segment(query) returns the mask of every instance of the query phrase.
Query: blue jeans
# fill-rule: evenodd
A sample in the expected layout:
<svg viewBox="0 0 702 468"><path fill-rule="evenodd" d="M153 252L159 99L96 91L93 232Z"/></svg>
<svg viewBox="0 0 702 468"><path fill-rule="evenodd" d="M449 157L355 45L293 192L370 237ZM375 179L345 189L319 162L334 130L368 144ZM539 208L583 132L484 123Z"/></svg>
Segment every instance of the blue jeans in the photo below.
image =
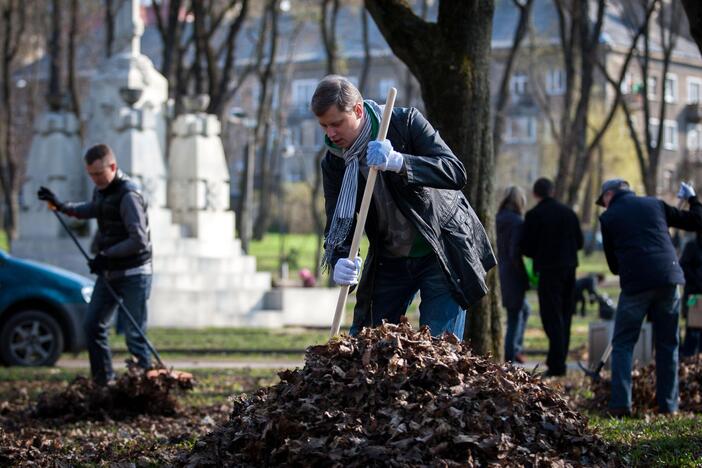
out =
<svg viewBox="0 0 702 468"><path fill-rule="evenodd" d="M505 361L514 361L516 353L522 353L524 333L530 313L530 307L525 299L521 308L507 308L507 327L504 350L505 354Z"/></svg>
<svg viewBox="0 0 702 468"><path fill-rule="evenodd" d="M84 323L92 377L99 384L103 384L114 378L111 350L109 346L108 337L111 321L116 308L119 315L123 314L122 310L117 307L117 303L107 288L103 277L99 276L96 282ZM150 295L152 275L134 275L109 280L109 284L122 299L125 306L145 334L147 321L147 301ZM151 360L150 351L145 341L127 317L121 317L124 328L125 338L128 349L138 360L139 366L145 369L151 367Z"/></svg>
<svg viewBox="0 0 702 468"><path fill-rule="evenodd" d="M446 278L436 256L432 254L422 257L380 258L376 267L370 310L367 316L357 308L354 312L354 318L350 334L355 335L365 326L379 326L384 319L390 323L399 323L418 291L421 295L420 312L420 326L427 325L433 336L438 336L447 331L462 339L465 325L466 313L453 297Z"/></svg>
<svg viewBox="0 0 702 468"><path fill-rule="evenodd" d="M631 409L632 401L632 359L634 347L638 339L643 321L648 314L653 323L656 355L656 397L660 412L675 412L678 407L678 324L680 309L680 298L676 285L672 285L635 294L621 294L616 312L614 333L612 341L612 378L610 408L620 408Z"/></svg>

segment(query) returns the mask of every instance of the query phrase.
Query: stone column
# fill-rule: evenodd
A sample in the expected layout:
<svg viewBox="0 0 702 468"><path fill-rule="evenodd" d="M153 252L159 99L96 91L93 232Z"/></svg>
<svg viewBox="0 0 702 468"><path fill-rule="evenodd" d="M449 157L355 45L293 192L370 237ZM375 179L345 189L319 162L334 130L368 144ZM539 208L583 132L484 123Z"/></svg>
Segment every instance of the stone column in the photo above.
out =
<svg viewBox="0 0 702 468"><path fill-rule="evenodd" d="M174 222L187 226L188 234L198 239L230 241L234 240L234 213L229 210L230 180L221 138L221 124L216 116L202 112L206 105L206 96L198 97L200 111L184 114L178 117L174 123L169 162L169 206L172 210Z"/></svg>
<svg viewBox="0 0 702 468"><path fill-rule="evenodd" d="M49 238L64 237L63 230L47 207L45 202L38 201L36 194L40 186L47 186L63 201L81 201L88 198L87 179L83 163L78 120L72 112L46 112L38 118L35 124L35 132L27 159L26 180L21 190L21 205L19 233L21 239Z"/></svg>

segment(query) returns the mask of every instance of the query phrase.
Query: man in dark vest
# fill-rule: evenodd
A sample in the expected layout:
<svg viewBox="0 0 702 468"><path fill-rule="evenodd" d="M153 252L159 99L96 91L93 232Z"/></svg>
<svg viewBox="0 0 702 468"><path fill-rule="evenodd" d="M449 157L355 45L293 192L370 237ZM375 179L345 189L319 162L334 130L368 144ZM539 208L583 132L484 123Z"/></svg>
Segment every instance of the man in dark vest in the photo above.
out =
<svg viewBox="0 0 702 468"><path fill-rule="evenodd" d="M87 172L95 185L92 201L73 203L63 203L49 189L41 187L38 193L39 199L46 201L65 214L81 219L97 218L98 228L98 253L89 263L90 271L98 276L84 323L93 380L104 386L114 379L111 353L108 341L109 326L117 305L105 284L106 280L122 299L144 333L146 329L147 317L147 301L150 294L152 277L152 255L146 203L136 186L126 175L119 170L112 150L107 145L101 144L89 148L84 157ZM137 359L140 367L147 369L151 367L151 357L146 342L129 320L124 320L126 344L129 350Z"/></svg>
<svg viewBox="0 0 702 468"><path fill-rule="evenodd" d="M611 363L612 373L610 412L613 416L630 415L632 402L632 355L644 319L647 315L653 322L656 356L656 398L660 413L675 413L678 407L678 331L680 300L677 285L686 283L669 232L669 226L690 231L702 230L702 207L690 185L682 183L677 197L690 203L689 211L679 210L654 197L637 197L622 178L604 182L597 204L606 208L600 219L604 250L611 272L620 276L621 293L617 307L612 345Z"/></svg>
<svg viewBox="0 0 702 468"><path fill-rule="evenodd" d="M546 376L561 376L566 374L566 360L569 348L571 323L575 308L575 273L578 262L577 251L583 247L583 237L578 218L572 209L553 198L554 188L553 182L546 178L540 178L534 183L533 192L537 205L526 213L521 244L521 250L524 255L533 259L534 270L539 273L538 295L540 315L544 329L549 341L549 346L546 363L548 368Z"/></svg>

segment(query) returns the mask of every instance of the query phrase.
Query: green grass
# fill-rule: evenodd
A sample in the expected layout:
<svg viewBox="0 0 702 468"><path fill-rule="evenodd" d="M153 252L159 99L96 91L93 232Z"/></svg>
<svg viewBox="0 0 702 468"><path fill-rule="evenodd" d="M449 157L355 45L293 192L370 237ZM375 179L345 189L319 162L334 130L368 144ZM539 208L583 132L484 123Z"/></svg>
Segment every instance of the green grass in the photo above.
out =
<svg viewBox="0 0 702 468"><path fill-rule="evenodd" d="M621 460L628 466L677 467L699 467L702 463L702 415L685 414L672 417L661 416L643 419L633 419L629 418L619 419L592 417L589 424L598 430L604 439L614 444L625 458Z"/></svg>
<svg viewBox="0 0 702 468"><path fill-rule="evenodd" d="M277 279L279 275L281 252L281 246L283 250L283 257L289 258L289 277L297 280L299 269L307 268L314 273L315 267L315 255L317 248L317 236L313 234L287 234L283 236L277 233L267 233L261 241L254 240L250 242L249 254L256 257L258 270L272 272ZM364 259L368 250L368 242L364 235L361 242L361 255ZM326 284L327 274L322 277L322 284Z"/></svg>
<svg viewBox="0 0 702 468"><path fill-rule="evenodd" d="M9 247L7 237L5 231L1 230L0 231L0 250L7 252L9 251Z"/></svg>

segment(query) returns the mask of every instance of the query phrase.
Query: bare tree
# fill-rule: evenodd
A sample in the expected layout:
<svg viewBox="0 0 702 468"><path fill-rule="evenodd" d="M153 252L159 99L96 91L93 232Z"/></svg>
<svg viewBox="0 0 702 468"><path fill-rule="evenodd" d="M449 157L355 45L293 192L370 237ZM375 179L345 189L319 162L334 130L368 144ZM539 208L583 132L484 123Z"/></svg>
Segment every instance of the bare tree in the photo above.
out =
<svg viewBox="0 0 702 468"><path fill-rule="evenodd" d="M435 22L425 21L414 13L405 0L366 0L365 5L396 56L405 63L419 81L429 120L437 127L448 144L461 159L472 178L464 190L490 235L494 240L494 181L495 171L490 114L489 68L494 0L473 0L461 2L441 0L438 5L438 15ZM502 337L499 304L496 293L496 273L494 268L488 275L487 281L490 291L471 311L465 335L477 353L500 356Z"/></svg>
<svg viewBox="0 0 702 468"><path fill-rule="evenodd" d="M197 94L203 93L209 95L210 99L207 112L222 117L227 104L234 96L253 67L246 67L237 75L234 65L237 40L249 11L249 0L229 0L225 2L176 0L171 0L167 4L161 0L152 0L152 8L155 14L157 27L163 42L161 72L169 81L169 92L176 102L176 113L182 112L181 98L191 90ZM189 29L181 17L192 14L193 27Z"/></svg>
<svg viewBox="0 0 702 468"><path fill-rule="evenodd" d="M274 168L276 155L269 149L272 124L271 116L273 100L274 69L277 53L279 37L278 20L279 10L278 6L279 0L268 0L264 14L263 25L259 33L264 36L268 35L268 48L264 65L258 72L259 100L257 114L256 141L259 152L260 172L260 186L259 211L254 226L253 237L258 240L262 239L268 227L270 221Z"/></svg>
<svg viewBox="0 0 702 468"><path fill-rule="evenodd" d="M575 204L582 179L580 175L587 166L585 159L588 115L594 81L595 66L597 62L601 34L606 6L606 0L597 0L594 24L590 18L590 0L553 0L558 14L560 43L566 77L566 86L558 132L559 155L557 172L555 180L556 195L571 205Z"/></svg>
<svg viewBox="0 0 702 468"><path fill-rule="evenodd" d="M326 59L326 74L332 74L337 73L338 49L336 30L340 5L338 0L321 0L319 26ZM320 207L320 202L322 191L322 181L321 162L327 150L322 146L316 154L314 168L314 175L312 181L312 193L310 203L310 208L315 224L315 230L317 234L317 244L315 260L315 275L318 279L321 274L321 256L325 223L324 214Z"/></svg>
<svg viewBox="0 0 702 468"><path fill-rule="evenodd" d="M62 0L52 0L51 7L51 19L52 26L51 31L51 35L48 42L49 58L49 86L47 99L49 106L52 111L57 111L62 110L64 103L63 89L61 83L61 64L63 44L62 35Z"/></svg>
<svg viewBox="0 0 702 468"><path fill-rule="evenodd" d="M372 60L371 56L370 47L368 25L368 16L367 11L363 8L360 9L360 14L362 34L362 41L364 53L362 62L358 88L362 95L366 95L367 82Z"/></svg>
<svg viewBox="0 0 702 468"><path fill-rule="evenodd" d="M70 22L68 36L68 55L67 60L68 90L70 95L71 109L77 116L81 116L80 102L77 79L76 78L77 69L76 64L76 40L78 36L79 24L79 0L70 0ZM83 136L83 126L81 122L80 135ZM78 119L79 123L82 120Z"/></svg>
<svg viewBox="0 0 702 468"><path fill-rule="evenodd" d="M17 231L19 207L18 196L20 185L20 156L15 154L13 142L13 126L12 73L25 32L27 17L27 4L20 0L5 0L0 3L0 16L2 20L0 27L0 100L1 104L0 109L0 186L3 198L3 228L9 242L16 237Z"/></svg>
<svg viewBox="0 0 702 468"><path fill-rule="evenodd" d="M634 145L646 193L654 196L657 192L659 165L664 142L665 120L667 113L668 102L666 86L666 79L679 33L679 17L682 13L680 0L672 0L668 8L659 0L647 0L644 5L648 9L658 8L658 44L662 52L655 60L651 50L651 36L650 21L646 21L641 40L643 48L637 55L641 80L641 90L642 116L638 119L627 100L622 100L622 108L625 114L630 136ZM653 79L654 61L662 66L661 75ZM631 12L636 13L636 5L631 5ZM658 126L652 123L653 118L658 120Z"/></svg>
<svg viewBox="0 0 702 468"><path fill-rule="evenodd" d="M499 156L499 151L502 141L502 135L504 130L505 112L509 97L509 85L517 56L524 38L527 32L534 0L512 0L519 13L519 18L515 29L511 47L508 54L507 59L498 92L494 118L493 131L493 148L496 162Z"/></svg>
<svg viewBox="0 0 702 468"><path fill-rule="evenodd" d="M112 57L114 41L114 24L115 14L118 9L116 3L118 1L124 1L122 0L104 0L105 4L105 22L104 20L105 28L105 51L106 57Z"/></svg>
<svg viewBox="0 0 702 468"><path fill-rule="evenodd" d="M698 0L682 0L683 5L688 19L690 31L700 50L702 53L702 3Z"/></svg>

